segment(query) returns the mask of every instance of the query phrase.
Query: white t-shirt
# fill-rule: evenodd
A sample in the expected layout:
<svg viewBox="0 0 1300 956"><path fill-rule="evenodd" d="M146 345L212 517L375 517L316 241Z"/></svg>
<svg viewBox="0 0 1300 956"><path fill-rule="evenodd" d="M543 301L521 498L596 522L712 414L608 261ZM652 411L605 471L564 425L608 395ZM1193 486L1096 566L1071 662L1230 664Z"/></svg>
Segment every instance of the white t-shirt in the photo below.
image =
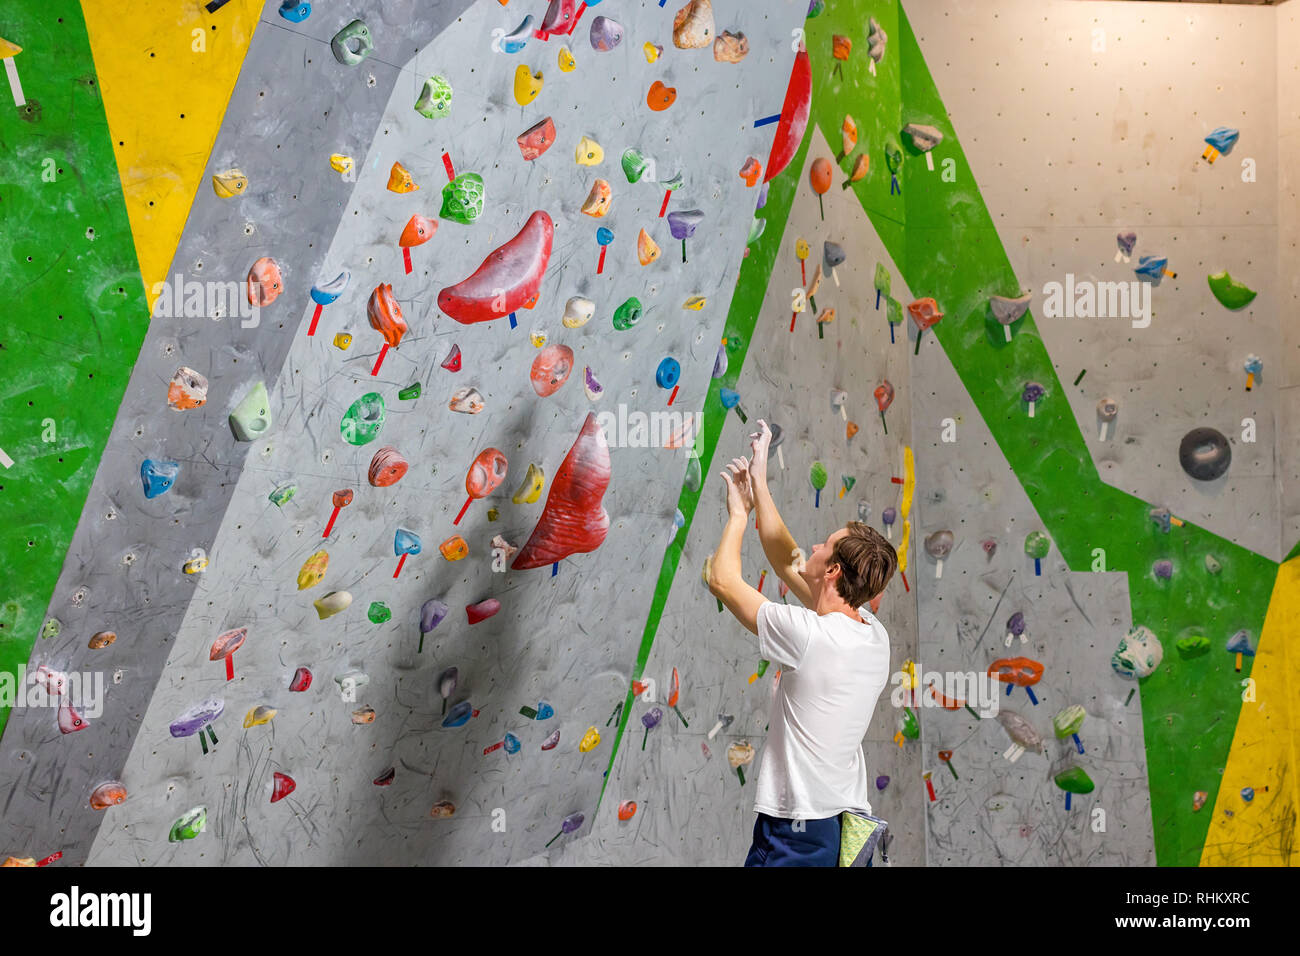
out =
<svg viewBox="0 0 1300 956"><path fill-rule="evenodd" d="M890 653L887 630L865 607L858 609L865 624L836 611L822 616L809 609L769 601L758 608L757 621L760 655L783 669L771 703L768 733L759 768L755 811L775 817L789 819L823 819L847 810L869 811L867 767L861 746L880 694L888 682Z"/></svg>

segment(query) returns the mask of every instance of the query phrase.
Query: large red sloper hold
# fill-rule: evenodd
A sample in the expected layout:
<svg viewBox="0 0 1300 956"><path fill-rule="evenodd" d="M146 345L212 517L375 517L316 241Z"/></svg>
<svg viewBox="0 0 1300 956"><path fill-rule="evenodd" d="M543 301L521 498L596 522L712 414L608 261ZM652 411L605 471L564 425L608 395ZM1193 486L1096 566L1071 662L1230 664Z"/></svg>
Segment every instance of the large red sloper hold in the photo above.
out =
<svg viewBox="0 0 1300 956"><path fill-rule="evenodd" d="M787 167L800 147L806 131L810 112L812 86L810 60L806 49L801 47L795 57L791 76L771 152L769 157L764 182L771 181Z"/></svg>
<svg viewBox="0 0 1300 956"><path fill-rule="evenodd" d="M611 468L608 447L603 430L598 424L594 413L589 413L579 435L553 479L544 510L531 536L512 564L512 570L524 570L546 566L574 554L592 552L602 544L609 529L610 519L601 502L610 480Z"/></svg>
<svg viewBox="0 0 1300 956"><path fill-rule="evenodd" d="M532 309L540 297L540 287L548 265L554 237L554 222L545 211L538 210L533 213L516 236L487 257L476 272L463 281L441 290L438 297L438 306L441 311L462 324L471 324L496 319L523 308Z"/></svg>

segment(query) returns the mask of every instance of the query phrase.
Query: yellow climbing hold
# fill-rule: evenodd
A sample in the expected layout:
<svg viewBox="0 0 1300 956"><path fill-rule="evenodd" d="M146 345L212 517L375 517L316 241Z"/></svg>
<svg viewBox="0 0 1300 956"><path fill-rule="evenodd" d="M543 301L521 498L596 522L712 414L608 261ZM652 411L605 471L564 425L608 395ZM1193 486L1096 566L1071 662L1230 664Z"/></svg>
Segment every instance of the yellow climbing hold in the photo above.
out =
<svg viewBox="0 0 1300 956"><path fill-rule="evenodd" d="M544 82L543 75L540 71L534 74L527 65L521 64L517 67L514 79L514 95L517 103L522 106L530 104L541 91Z"/></svg>
<svg viewBox="0 0 1300 956"><path fill-rule="evenodd" d="M352 337L349 333L343 332L338 332L333 339L333 345L341 350L347 350L350 346L352 341Z"/></svg>
<svg viewBox="0 0 1300 956"><path fill-rule="evenodd" d="M706 296L694 295L687 299L683 306L684 309L694 311L701 311L707 303Z"/></svg>
<svg viewBox="0 0 1300 956"><path fill-rule="evenodd" d="M604 156L603 148L595 141L583 135L575 151L575 159L578 164L586 166L594 166L603 162Z"/></svg>
<svg viewBox="0 0 1300 956"><path fill-rule="evenodd" d="M558 55L558 65L560 70L565 73L572 72L576 67L576 61L572 52L566 45L561 45Z"/></svg>
<svg viewBox="0 0 1300 956"><path fill-rule="evenodd" d="M512 498L512 502L516 504L535 503L539 498L545 484L545 473L541 467L533 463L529 463L524 479Z"/></svg>
<svg viewBox="0 0 1300 956"><path fill-rule="evenodd" d="M354 167L354 161L351 156L335 153L330 156L329 161L331 168L343 175L350 173Z"/></svg>
<svg viewBox="0 0 1300 956"><path fill-rule="evenodd" d="M263 725L270 722L277 713L277 709L266 705L260 705L249 710L243 721L243 727L247 729L256 726Z"/></svg>
<svg viewBox="0 0 1300 956"><path fill-rule="evenodd" d="M242 194L245 190L248 184L247 178L243 172L237 168L233 168L213 174L212 181L214 191L219 198L230 198Z"/></svg>
<svg viewBox="0 0 1300 956"><path fill-rule="evenodd" d="M600 735L596 727L593 725L586 731L581 739L579 746L580 752L585 753L589 752L595 748L600 742Z"/></svg>
<svg viewBox="0 0 1300 956"><path fill-rule="evenodd" d="M321 582L328 568L329 556L327 551L321 550L310 556L301 567L297 577L297 585L299 591L310 588Z"/></svg>
<svg viewBox="0 0 1300 956"><path fill-rule="evenodd" d="M0 59L4 59L12 57L23 50L21 47L1 37L0 38Z"/></svg>

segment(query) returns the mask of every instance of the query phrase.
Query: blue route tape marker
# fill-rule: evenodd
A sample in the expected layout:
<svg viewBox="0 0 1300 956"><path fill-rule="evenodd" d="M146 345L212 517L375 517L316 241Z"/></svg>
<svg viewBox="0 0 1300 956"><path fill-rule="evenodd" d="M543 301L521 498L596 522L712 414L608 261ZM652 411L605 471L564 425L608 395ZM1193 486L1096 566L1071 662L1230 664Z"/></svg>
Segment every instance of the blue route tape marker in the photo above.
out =
<svg viewBox="0 0 1300 956"><path fill-rule="evenodd" d="M754 128L758 128L779 121L781 117L781 113L779 113L754 121Z"/></svg>

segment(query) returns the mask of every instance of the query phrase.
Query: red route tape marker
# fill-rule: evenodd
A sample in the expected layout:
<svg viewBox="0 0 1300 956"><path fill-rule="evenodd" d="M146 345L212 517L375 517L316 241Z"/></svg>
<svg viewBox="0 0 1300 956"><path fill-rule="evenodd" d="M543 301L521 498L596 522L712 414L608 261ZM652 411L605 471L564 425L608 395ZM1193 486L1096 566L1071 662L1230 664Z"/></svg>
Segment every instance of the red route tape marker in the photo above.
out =
<svg viewBox="0 0 1300 956"><path fill-rule="evenodd" d="M377 376L378 373L390 346L386 342L382 347L372 371L372 377Z"/></svg>
<svg viewBox="0 0 1300 956"><path fill-rule="evenodd" d="M678 392L679 386L674 386L673 390L667 402L668 406L672 406Z"/></svg>
<svg viewBox="0 0 1300 956"><path fill-rule="evenodd" d="M400 557L395 571L393 575L394 579L398 578L408 554L404 553Z"/></svg>
<svg viewBox="0 0 1300 956"><path fill-rule="evenodd" d="M673 190L667 190L659 213L659 218L663 218L666 212L667 207Z"/></svg>
<svg viewBox="0 0 1300 956"><path fill-rule="evenodd" d="M412 271L412 264L410 252L410 247L403 247L402 250L405 269L405 272L408 276Z"/></svg>
<svg viewBox="0 0 1300 956"><path fill-rule="evenodd" d="M453 164L450 156L448 152L444 151L442 155L442 159L445 170L449 180L450 181L455 179L455 173Z"/></svg>
<svg viewBox="0 0 1300 956"><path fill-rule="evenodd" d="M602 246L598 263L597 274L602 274L604 266L607 246Z"/></svg>
<svg viewBox="0 0 1300 956"><path fill-rule="evenodd" d="M308 336L314 336L320 318L323 310L323 305L318 303L315 307L312 320L309 329Z"/></svg>

